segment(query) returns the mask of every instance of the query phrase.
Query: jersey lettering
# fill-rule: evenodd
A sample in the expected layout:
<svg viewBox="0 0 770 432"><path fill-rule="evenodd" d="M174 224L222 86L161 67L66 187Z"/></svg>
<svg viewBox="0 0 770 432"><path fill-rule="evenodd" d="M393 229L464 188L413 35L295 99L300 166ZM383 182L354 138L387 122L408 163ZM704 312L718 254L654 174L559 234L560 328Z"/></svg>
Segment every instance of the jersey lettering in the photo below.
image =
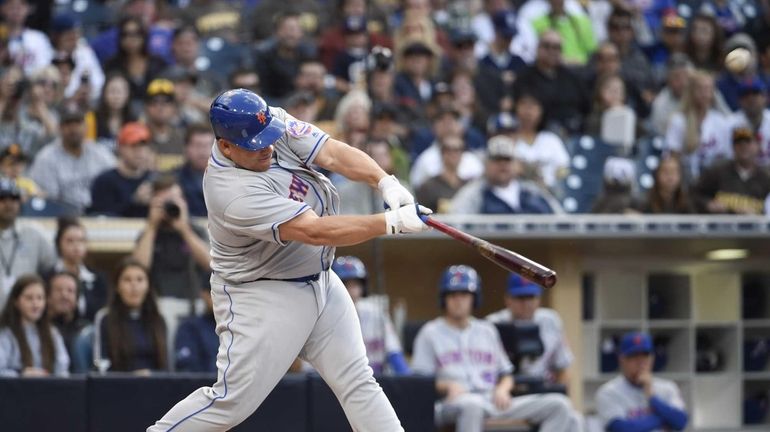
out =
<svg viewBox="0 0 770 432"><path fill-rule="evenodd" d="M289 188L289 198L296 201L300 202L304 202L309 189L309 185L296 175L292 174L292 179Z"/></svg>

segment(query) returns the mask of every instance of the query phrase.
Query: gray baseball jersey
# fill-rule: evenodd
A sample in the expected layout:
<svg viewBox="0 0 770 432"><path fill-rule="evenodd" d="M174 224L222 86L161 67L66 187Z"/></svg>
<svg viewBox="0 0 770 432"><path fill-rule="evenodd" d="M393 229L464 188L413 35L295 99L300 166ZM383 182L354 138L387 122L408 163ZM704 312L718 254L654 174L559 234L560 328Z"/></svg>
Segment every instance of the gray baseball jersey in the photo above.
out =
<svg viewBox="0 0 770 432"><path fill-rule="evenodd" d="M532 320L538 325L540 337L543 343L544 350L543 355L535 359L525 359L520 362L520 373L530 376L541 377L550 381L555 380L554 371L565 369L574 361L574 356L564 335L562 322L557 312L547 308L537 308ZM514 318L510 310L507 308L491 314L485 318L491 322L498 323L512 322Z"/></svg>
<svg viewBox="0 0 770 432"><path fill-rule="evenodd" d="M616 419L631 419L646 415L652 412L647 398L642 389L633 385L623 376L619 376L600 386L596 396L596 405L598 413L604 427ZM672 381L654 377L652 383L652 393L667 403L677 408L684 410L685 406L677 385Z"/></svg>
<svg viewBox="0 0 770 432"><path fill-rule="evenodd" d="M386 310L386 300L380 297L367 297L358 300L355 304L361 326L362 333L370 367L377 373L383 372L388 354L402 351L401 345L396 333L391 319Z"/></svg>
<svg viewBox="0 0 770 432"><path fill-rule="evenodd" d="M435 375L437 379L444 379L458 382L471 392L486 394L491 394L500 376L512 373L513 367L504 350L497 329L489 322L472 318L466 328L460 329L448 324L445 319L440 317L425 324L419 331L415 341L412 362L413 372Z"/></svg>
<svg viewBox="0 0 770 432"><path fill-rule="evenodd" d="M213 272L229 283L244 283L262 278L285 279L309 276L329 268L334 256L334 247L314 246L298 242L284 242L280 235L280 225L302 213L311 209L320 216L337 214L339 209L339 196L328 178L309 168L329 136L314 125L297 120L280 108L271 107L272 115L286 122L286 132L274 145L274 161L267 172L257 172L237 168L234 163L222 155L217 146L213 146L212 157L203 180L205 199L207 203Z"/></svg>

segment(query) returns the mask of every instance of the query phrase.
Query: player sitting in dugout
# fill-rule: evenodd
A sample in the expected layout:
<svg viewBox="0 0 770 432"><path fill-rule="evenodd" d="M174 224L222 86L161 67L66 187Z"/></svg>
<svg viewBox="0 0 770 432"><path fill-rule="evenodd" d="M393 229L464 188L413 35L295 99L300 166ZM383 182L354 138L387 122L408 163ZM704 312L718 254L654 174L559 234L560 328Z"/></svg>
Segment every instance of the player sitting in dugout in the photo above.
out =
<svg viewBox="0 0 770 432"><path fill-rule="evenodd" d="M512 397L511 392L514 386L513 368L503 348L499 333L492 323L474 318L471 313L480 303L480 278L473 268L463 265L456 265L448 268L443 274L440 285L439 298L444 314L424 325L416 336L411 368L416 373L436 375L436 390L442 399L436 403L435 420L438 427L455 424L455 432L482 432L485 419L499 419L522 420L539 425L539 432L570 432L580 430L580 419L573 410L568 397L559 393L547 393Z"/></svg>
<svg viewBox="0 0 770 432"><path fill-rule="evenodd" d="M603 430L611 432L642 432L668 430L682 430L687 426L688 418L682 397L676 384L672 381L652 376L653 357L653 344L649 334L637 332L629 332L621 338L619 359L621 375L602 385L599 389L596 396L597 411L603 423Z"/></svg>
<svg viewBox="0 0 770 432"><path fill-rule="evenodd" d="M511 274L508 280L507 289L504 301L506 308L487 316L487 320L493 323L504 323L518 321L528 321L537 324L543 347L542 355L533 359L522 359L519 373L529 376L542 378L547 382L568 385L569 381L568 369L574 358L565 336L561 319L556 311L548 308L540 307L542 288L538 285L516 274Z"/></svg>

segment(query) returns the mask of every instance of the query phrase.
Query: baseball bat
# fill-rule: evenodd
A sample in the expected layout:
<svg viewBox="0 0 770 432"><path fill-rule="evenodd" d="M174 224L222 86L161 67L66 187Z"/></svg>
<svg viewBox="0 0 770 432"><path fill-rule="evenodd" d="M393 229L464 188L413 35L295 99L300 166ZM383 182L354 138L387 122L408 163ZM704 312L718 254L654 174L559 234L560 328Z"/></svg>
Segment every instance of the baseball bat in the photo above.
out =
<svg viewBox="0 0 770 432"><path fill-rule="evenodd" d="M557 275L555 271L525 257L502 247L466 233L422 214L421 218L425 223L435 229L444 233L453 238L474 248L483 256L504 269L518 274L546 288L551 288L557 283Z"/></svg>

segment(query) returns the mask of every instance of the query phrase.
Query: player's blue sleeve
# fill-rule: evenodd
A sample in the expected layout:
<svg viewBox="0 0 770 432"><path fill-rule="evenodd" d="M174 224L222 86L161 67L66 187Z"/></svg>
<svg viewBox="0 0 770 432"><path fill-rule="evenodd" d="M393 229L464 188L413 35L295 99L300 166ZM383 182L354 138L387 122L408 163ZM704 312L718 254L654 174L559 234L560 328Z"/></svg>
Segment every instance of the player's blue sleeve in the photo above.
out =
<svg viewBox="0 0 770 432"><path fill-rule="evenodd" d="M390 366L396 375L406 375L412 373L404 357L402 352L396 351L387 354L387 360Z"/></svg>
<svg viewBox="0 0 770 432"><path fill-rule="evenodd" d="M648 414L648 415L631 419L616 419L611 421L607 426L607 431L612 432L649 432L661 428L663 425L661 418L654 414Z"/></svg>
<svg viewBox="0 0 770 432"><path fill-rule="evenodd" d="M682 430L686 427L688 420L688 416L686 412L673 406L656 396L652 396L650 399L650 405L655 414L657 414L667 426L677 431Z"/></svg>

